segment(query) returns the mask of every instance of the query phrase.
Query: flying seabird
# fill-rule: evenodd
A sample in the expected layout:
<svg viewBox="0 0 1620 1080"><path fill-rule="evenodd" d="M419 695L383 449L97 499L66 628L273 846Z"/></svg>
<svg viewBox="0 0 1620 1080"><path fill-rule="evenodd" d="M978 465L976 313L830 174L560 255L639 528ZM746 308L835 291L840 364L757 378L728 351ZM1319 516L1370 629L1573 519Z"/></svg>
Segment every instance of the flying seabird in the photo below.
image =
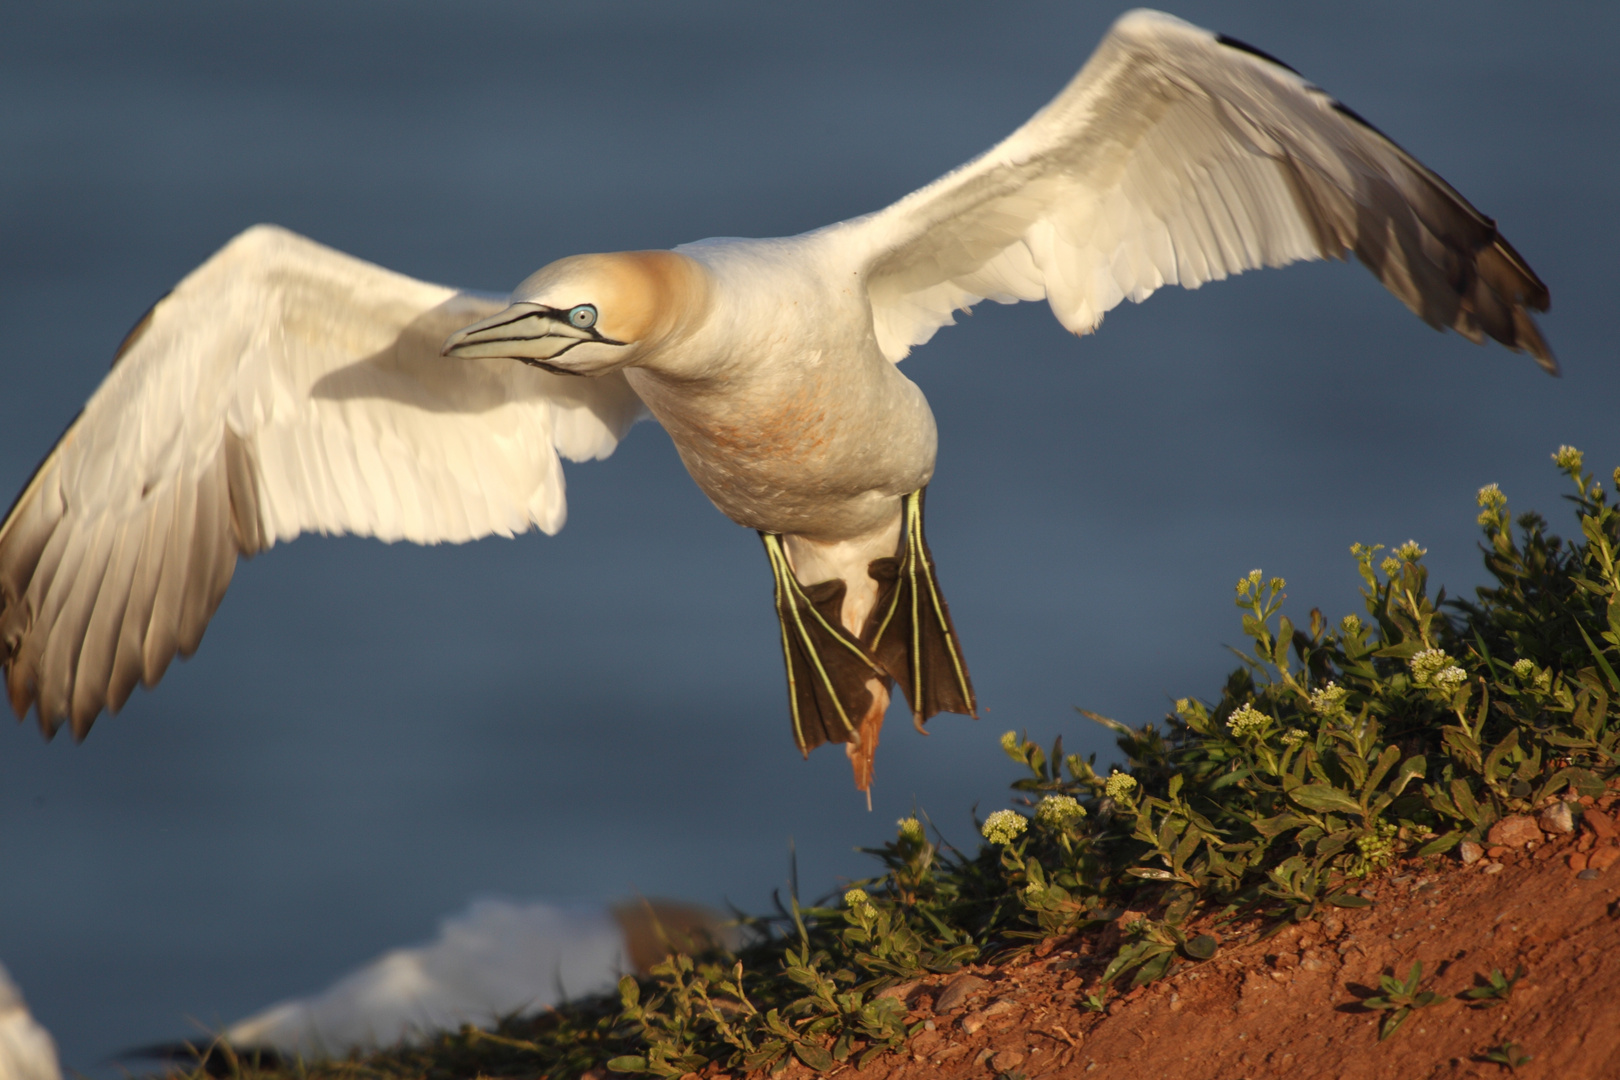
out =
<svg viewBox="0 0 1620 1080"><path fill-rule="evenodd" d="M926 399L896 365L974 303L1044 299L1067 330L1086 335L1124 298L1139 302L1167 283L1191 288L1253 268L1353 254L1430 325L1527 352L1549 373L1558 367L1531 314L1548 309L1548 290L1488 219L1443 180L1346 107L1265 52L1159 13L1135 10L1117 21L1075 79L1033 118L984 155L881 211L790 238L705 240L665 250L573 256L544 267L503 299L414 281L270 225L247 229L179 283L128 334L109 374L0 522L0 660L18 717L33 708L47 737L68 721L76 737L197 647L237 561L308 530L434 543L561 528L565 514L561 461L603 458L644 414L662 422L699 488L732 520L760 532L772 571L794 739L804 753L825 741L844 742L859 789L870 790L872 760L892 685L898 682L918 727L937 711L976 712L972 683L923 534L923 494L935 466L936 428Z"/></svg>

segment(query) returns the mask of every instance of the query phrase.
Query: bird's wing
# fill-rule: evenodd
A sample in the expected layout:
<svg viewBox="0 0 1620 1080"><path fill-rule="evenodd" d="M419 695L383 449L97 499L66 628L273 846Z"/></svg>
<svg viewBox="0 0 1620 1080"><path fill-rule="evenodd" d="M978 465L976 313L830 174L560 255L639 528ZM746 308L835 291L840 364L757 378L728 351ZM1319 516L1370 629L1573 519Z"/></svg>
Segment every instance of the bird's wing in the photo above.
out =
<svg viewBox="0 0 1620 1080"><path fill-rule="evenodd" d="M1557 373L1556 363L1528 311L1546 311L1548 290L1494 227L1447 183L1347 108L1276 60L1246 45L1157 12L1135 10L1119 19L1075 79L1031 120L986 154L882 211L827 230L862 257L878 344L896 362L973 302L1046 299L1063 326L1080 335L1091 331L1124 298L1139 302L1166 283L1193 287L1253 268L1354 253L1412 310L1437 328L1450 327L1479 343L1488 335Z"/></svg>
<svg viewBox="0 0 1620 1080"><path fill-rule="evenodd" d="M175 654L193 653L231 578L236 560L309 530L429 543L561 528L566 512L559 454L572 460L606 457L644 409L620 374L591 379L553 375L509 360L444 359L439 348L448 334L502 308L505 301L420 282L345 255L281 229L260 225L235 238L159 301L125 341L110 373L37 471L0 526L0 648L10 701L20 718L35 704L47 735L68 717L81 738L103 707L120 708L137 682L155 684Z"/></svg>

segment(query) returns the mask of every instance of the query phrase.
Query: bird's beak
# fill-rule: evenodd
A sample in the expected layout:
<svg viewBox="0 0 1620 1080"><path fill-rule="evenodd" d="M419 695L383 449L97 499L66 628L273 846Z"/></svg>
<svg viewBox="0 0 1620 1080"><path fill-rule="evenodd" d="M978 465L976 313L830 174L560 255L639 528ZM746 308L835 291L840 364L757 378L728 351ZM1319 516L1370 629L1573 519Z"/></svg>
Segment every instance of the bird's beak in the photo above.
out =
<svg viewBox="0 0 1620 1080"><path fill-rule="evenodd" d="M461 358L508 358L530 363L541 363L555 359L583 341L603 340L590 330L572 327L564 313L532 303L519 302L490 317L466 327L450 336L441 350L442 355Z"/></svg>

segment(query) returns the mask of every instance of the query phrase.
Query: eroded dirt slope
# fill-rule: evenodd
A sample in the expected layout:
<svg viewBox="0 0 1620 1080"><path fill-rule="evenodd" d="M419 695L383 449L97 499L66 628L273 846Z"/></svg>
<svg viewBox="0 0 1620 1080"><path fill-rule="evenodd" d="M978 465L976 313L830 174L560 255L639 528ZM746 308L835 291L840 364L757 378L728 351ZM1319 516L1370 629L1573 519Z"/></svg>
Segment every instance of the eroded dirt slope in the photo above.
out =
<svg viewBox="0 0 1620 1080"><path fill-rule="evenodd" d="M1083 1076L1090 1080L1223 1080L1242 1077L1443 1078L1508 1076L1509 1069L1484 1055L1510 1041L1531 1058L1515 1075L1567 1079L1620 1078L1620 811L1611 795L1585 809L1584 820L1572 835L1544 834L1521 818L1518 843L1495 845L1470 865L1454 856L1404 865L1364 891L1373 907L1329 913L1266 938L1223 947L1214 959L1115 1000L1101 1015L1082 1006L1112 948L1105 935L1045 942L1040 956L901 987L914 1019L934 1024L914 1038L905 1054L834 1072L850 1079ZM1380 974L1406 975L1414 960L1424 963L1424 987L1442 995L1385 1042L1377 1038L1381 1015L1357 1003L1377 991ZM1511 975L1521 964L1527 972L1502 1004L1482 1009L1461 995L1495 969ZM795 1062L785 1075L805 1077L810 1071Z"/></svg>

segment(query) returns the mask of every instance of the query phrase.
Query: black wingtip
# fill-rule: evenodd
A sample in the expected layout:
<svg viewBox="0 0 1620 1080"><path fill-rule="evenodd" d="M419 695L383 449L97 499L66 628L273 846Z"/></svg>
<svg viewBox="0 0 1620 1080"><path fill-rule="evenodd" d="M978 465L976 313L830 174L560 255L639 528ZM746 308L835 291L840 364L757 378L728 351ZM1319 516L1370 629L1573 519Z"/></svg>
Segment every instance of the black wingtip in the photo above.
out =
<svg viewBox="0 0 1620 1080"><path fill-rule="evenodd" d="M1280 67L1299 77L1304 77L1299 71L1275 56L1244 41L1222 34L1216 34L1216 41L1220 44L1239 51L1244 52Z"/></svg>

